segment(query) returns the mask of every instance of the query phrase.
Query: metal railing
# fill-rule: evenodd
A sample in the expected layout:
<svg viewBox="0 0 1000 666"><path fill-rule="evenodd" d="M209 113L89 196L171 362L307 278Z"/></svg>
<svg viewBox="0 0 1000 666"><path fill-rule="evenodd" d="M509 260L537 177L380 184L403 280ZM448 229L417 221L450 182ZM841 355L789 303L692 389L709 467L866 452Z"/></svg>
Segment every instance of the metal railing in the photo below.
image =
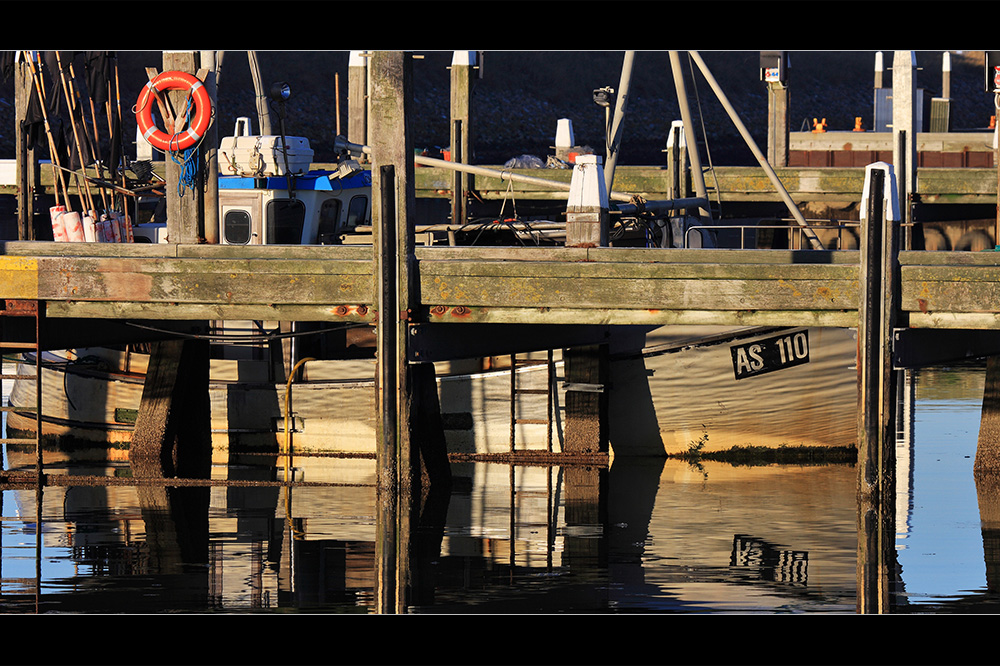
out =
<svg viewBox="0 0 1000 666"><path fill-rule="evenodd" d="M822 224L814 224L811 220L808 227L802 227L793 221L783 222L777 220L775 224L728 224L692 226L684 232L683 248L691 248L691 238L693 232L709 232L716 236L718 231L739 231L739 242L738 249L747 249L747 230L757 231L766 230L784 231L788 232L788 248L781 249L802 249L810 247L810 242L806 230L816 231L835 230L835 235L829 240L836 239L836 249L845 249L844 245L846 234L849 230L860 228L859 222L833 223L824 220ZM849 235L850 241L857 242L856 234ZM754 250L757 243L754 238ZM715 245L715 237L712 244Z"/></svg>

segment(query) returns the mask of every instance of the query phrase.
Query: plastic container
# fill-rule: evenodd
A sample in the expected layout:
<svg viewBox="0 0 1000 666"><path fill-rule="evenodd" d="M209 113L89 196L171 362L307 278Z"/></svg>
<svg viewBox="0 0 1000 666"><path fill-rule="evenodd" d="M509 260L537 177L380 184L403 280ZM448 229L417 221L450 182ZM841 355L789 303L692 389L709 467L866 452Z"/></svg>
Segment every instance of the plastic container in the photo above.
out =
<svg viewBox="0 0 1000 666"><path fill-rule="evenodd" d="M285 151L282 147L282 137L271 135L226 136L220 141L219 158L219 167L220 175L236 175L248 177L258 177L281 176L290 174L303 174L309 171L314 153L305 137L284 137L284 144L287 148L288 169L285 163Z"/></svg>

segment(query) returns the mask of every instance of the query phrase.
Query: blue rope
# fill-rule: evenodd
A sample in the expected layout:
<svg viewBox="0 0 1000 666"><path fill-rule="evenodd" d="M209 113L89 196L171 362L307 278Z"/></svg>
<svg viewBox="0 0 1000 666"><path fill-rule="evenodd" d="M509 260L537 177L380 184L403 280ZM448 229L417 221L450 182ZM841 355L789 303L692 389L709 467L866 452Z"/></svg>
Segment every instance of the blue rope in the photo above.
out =
<svg viewBox="0 0 1000 666"><path fill-rule="evenodd" d="M173 162L181 167L178 179L178 195L182 197L187 189L193 190L196 188L199 160L199 144L182 151L170 151L170 155ZM186 103L185 115L189 125L193 106L191 97L189 96ZM171 136L171 141L178 135Z"/></svg>

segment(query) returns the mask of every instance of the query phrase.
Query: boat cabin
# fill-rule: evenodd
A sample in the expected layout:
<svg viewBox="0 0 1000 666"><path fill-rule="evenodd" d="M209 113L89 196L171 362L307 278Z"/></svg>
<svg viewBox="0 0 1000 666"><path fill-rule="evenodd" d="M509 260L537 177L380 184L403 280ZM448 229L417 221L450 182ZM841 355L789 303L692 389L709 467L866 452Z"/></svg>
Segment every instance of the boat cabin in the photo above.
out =
<svg viewBox="0 0 1000 666"><path fill-rule="evenodd" d="M352 232L357 226L370 224L371 214L371 175L369 171L361 171L344 178L332 171L311 171L304 175L291 177L291 192L284 176L257 178L234 176L219 177L220 243L233 245L316 244L339 244L343 235Z"/></svg>

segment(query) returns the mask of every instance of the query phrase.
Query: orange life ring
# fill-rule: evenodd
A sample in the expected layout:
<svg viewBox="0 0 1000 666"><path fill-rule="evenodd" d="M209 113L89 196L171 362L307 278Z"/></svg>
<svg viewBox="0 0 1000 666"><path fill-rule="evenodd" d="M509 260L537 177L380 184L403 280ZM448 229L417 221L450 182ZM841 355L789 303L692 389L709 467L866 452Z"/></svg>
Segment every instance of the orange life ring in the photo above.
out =
<svg viewBox="0 0 1000 666"><path fill-rule="evenodd" d="M165 152L185 150L196 144L205 134L211 122L212 109L211 100L207 89L201 81L191 74L179 71L166 71L157 76L143 87L136 104L136 117L139 128L143 136L151 145ZM186 130L176 134L169 134L159 129L152 120L153 93L169 90L188 90L195 104L195 113Z"/></svg>

